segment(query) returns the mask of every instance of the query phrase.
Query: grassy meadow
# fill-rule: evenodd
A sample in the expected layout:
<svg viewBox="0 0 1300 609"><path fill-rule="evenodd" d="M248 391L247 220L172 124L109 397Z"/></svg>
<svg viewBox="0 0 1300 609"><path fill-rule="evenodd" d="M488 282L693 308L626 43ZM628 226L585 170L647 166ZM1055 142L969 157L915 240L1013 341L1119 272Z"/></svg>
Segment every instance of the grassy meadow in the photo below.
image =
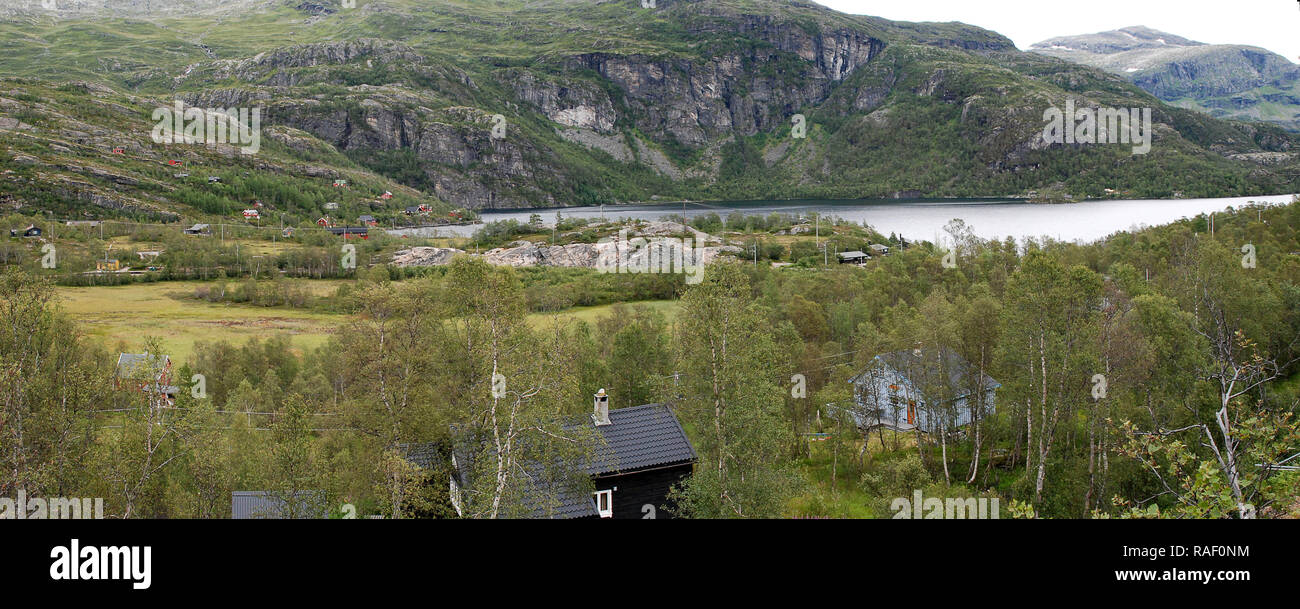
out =
<svg viewBox="0 0 1300 609"><path fill-rule="evenodd" d="M197 287L215 285L211 282L184 281L178 282L136 283L122 286L60 287L61 305L89 336L102 339L110 349L123 342L127 349L137 349L148 336L157 336L174 360L184 364L190 357L197 341L244 343L250 338L264 339L274 335L288 335L297 351L308 351L325 344L335 329L346 322L346 315L302 308L272 307L209 302L192 297ZM556 313L536 313L528 317L534 327L545 327L557 320L594 323L618 304L587 307L577 307ZM305 282L315 296L326 296L333 293L344 280L313 280ZM648 301L634 304L662 312L671 320L679 309L678 301Z"/></svg>

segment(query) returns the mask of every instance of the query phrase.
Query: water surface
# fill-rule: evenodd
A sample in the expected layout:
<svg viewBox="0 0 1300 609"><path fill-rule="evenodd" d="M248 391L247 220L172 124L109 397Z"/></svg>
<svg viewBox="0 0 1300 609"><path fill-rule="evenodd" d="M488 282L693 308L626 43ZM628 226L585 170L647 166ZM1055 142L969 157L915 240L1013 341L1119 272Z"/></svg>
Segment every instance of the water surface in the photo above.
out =
<svg viewBox="0 0 1300 609"><path fill-rule="evenodd" d="M725 218L730 213L766 215L773 213L804 214L815 211L824 216L835 216L857 223L865 222L884 235L895 234L914 240L936 241L949 221L956 218L964 220L978 237L987 239L1051 237L1058 240L1092 242L1117 232L1164 224L1210 212L1222 212L1230 207L1239 208L1248 203L1284 204L1292 200L1294 194L1230 198L1160 200L1101 200L1064 204L1038 204L1005 199L960 200L810 200L685 203L685 213L689 218L714 212ZM556 211L566 218L632 218L650 220L684 213L682 203L527 210L485 210L480 213L485 222L512 219L526 223L533 212L539 214L547 225L554 224ZM427 236L470 236L482 224L428 229L403 229L389 232Z"/></svg>

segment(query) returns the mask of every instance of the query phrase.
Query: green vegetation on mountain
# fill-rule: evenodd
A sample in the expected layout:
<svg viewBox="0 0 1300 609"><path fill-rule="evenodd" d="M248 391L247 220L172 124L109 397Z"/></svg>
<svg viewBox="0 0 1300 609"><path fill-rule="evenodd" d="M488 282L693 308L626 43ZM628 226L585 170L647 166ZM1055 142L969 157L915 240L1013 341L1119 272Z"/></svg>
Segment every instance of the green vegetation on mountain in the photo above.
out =
<svg viewBox="0 0 1300 609"><path fill-rule="evenodd" d="M1033 52L1103 69L1126 78L1146 91L1175 106L1201 111L1215 117L1271 123L1300 132L1300 66L1279 55L1255 46L1201 43L1141 26L1094 34L1054 38L1032 45Z"/></svg>
<svg viewBox="0 0 1300 609"><path fill-rule="evenodd" d="M5 185L8 207L143 218L229 218L251 200L272 200L296 222L313 222L332 198L330 179L348 178L355 188L339 215L397 218L404 207L427 202L441 218L452 209L563 206L661 199L723 199L927 196L1027 196L1036 191L1095 198L1109 191L1135 197L1254 195L1300 191L1300 139L1273 126L1220 121L1161 102L1118 76L1020 51L999 34L960 24L912 24L838 13L808 2L770 0L662 0L651 10L632 0L458 1L362 0L351 10L334 0L195 2L148 13L142 3L59 12L11 11L0 15L0 65L11 78L0 84L0 167L17 175ZM197 146L162 146L149 143L149 111L177 101L202 108L263 108L264 151L251 158L214 154ZM1069 99L1084 107L1151 107L1156 124L1151 154L1134 155L1127 145L1047 145L1041 138L1044 110ZM190 155L199 184L177 183L164 157ZM118 140L133 143L131 158L102 157ZM69 164L102 175L74 180ZM221 188L207 186L206 174L223 177ZM373 201L384 190L398 195L393 201ZM132 185L102 174L125 175Z"/></svg>

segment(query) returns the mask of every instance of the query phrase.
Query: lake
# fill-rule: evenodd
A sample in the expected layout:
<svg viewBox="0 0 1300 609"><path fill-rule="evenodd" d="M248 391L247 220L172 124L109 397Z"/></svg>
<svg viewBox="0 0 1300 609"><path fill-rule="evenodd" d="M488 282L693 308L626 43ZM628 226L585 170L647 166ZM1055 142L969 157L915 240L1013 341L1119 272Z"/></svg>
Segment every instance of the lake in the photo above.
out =
<svg viewBox="0 0 1300 609"><path fill-rule="evenodd" d="M1038 204L1006 199L956 200L809 200L685 203L687 217L716 213L724 218L733 211L751 215L819 213L824 216L834 216L857 223L865 222L884 235L892 233L914 240L937 241L947 223L956 217L964 220L978 237L989 239L1047 237L1067 241L1091 242L1120 231L1167 224L1183 218L1240 207L1250 202L1274 205L1289 203L1295 195L1229 198L1160 200L1099 200L1065 204ZM683 214L683 203L666 203L563 208L558 210L565 218L658 219L664 216ZM526 223L533 212L539 214L547 225L554 224L556 209L484 210L480 212L485 222L511 219ZM422 236L470 236L480 225L416 229L401 229L389 232Z"/></svg>

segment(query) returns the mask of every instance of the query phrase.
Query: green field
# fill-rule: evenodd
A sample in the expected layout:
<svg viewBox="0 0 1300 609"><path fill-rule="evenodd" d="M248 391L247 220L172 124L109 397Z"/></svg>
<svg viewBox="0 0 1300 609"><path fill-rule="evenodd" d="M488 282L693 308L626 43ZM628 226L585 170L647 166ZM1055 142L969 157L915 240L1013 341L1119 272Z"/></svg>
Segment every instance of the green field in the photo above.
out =
<svg viewBox="0 0 1300 609"><path fill-rule="evenodd" d="M324 344L337 327L346 321L344 315L301 309L214 303L191 298L196 287L214 284L196 281L147 283L102 287L59 287L63 309L72 315L88 335L103 339L110 349L122 341L128 350L140 348L147 337L156 336L174 359L183 364L191 357L194 345L197 341L243 343L250 338L265 338L275 335L289 335L297 351L310 350ZM607 316L616 304L570 309L559 313L531 314L528 319L536 328L546 327L555 320L594 322L600 317ZM663 312L671 320L679 308L677 301L652 301L635 304ZM336 280L314 280L309 282L315 295L331 294L341 282Z"/></svg>
<svg viewBox="0 0 1300 609"><path fill-rule="evenodd" d="M200 341L244 343L248 338L263 338L276 334L286 334L292 337L294 347L301 350L314 348L324 343L343 318L338 315L299 309L259 307L211 303L187 297L204 282L164 282L105 287L59 287L63 309L73 316L88 335L104 339L110 348L123 341L128 349L140 348L146 337L157 336L174 359L183 364L191 356L194 343ZM337 281L311 282L320 289L331 291L337 286Z"/></svg>

